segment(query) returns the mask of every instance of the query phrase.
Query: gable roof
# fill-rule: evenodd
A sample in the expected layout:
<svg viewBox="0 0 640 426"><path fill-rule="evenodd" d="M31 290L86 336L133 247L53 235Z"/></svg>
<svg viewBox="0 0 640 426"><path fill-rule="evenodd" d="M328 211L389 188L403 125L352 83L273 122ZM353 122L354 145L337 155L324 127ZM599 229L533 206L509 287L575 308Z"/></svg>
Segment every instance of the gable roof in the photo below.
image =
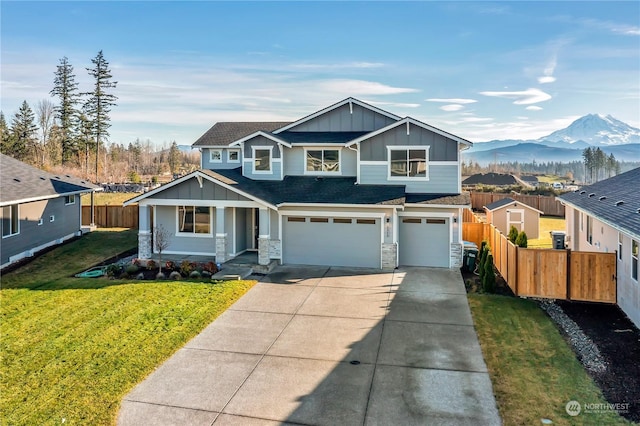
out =
<svg viewBox="0 0 640 426"><path fill-rule="evenodd" d="M593 216L615 228L640 238L640 167L608 179L583 187L579 190L563 194L557 197L562 203L570 205Z"/></svg>
<svg viewBox="0 0 640 426"><path fill-rule="evenodd" d="M291 148L291 144L285 140L281 139L279 136L269 133L262 131L257 131L238 140L228 145L231 146L238 146L242 143L258 136L262 136L274 142Z"/></svg>
<svg viewBox="0 0 640 426"><path fill-rule="evenodd" d="M517 204L524 207L528 208L541 214L543 214L543 212L527 204L513 199L509 197L507 197L484 206L488 211L494 211L507 206L511 204Z"/></svg>
<svg viewBox="0 0 640 426"><path fill-rule="evenodd" d="M290 129L296 126L306 122L349 103L355 104L367 109L396 120L400 120L401 117L356 99L352 97L350 97L343 100L293 122L286 125L274 131L276 134Z"/></svg>
<svg viewBox="0 0 640 426"><path fill-rule="evenodd" d="M191 147L226 146L235 141L260 131L267 132L271 132L290 123L288 122L217 122L210 129L193 143Z"/></svg>
<svg viewBox="0 0 640 426"><path fill-rule="evenodd" d="M518 181L513 175L509 174L502 174L490 172L485 174L481 173L475 174L469 177L462 181L462 185L484 184L491 185L517 185Z"/></svg>
<svg viewBox="0 0 640 426"><path fill-rule="evenodd" d="M362 131L341 131L339 132L323 131L301 132L291 131L285 131L277 134L277 136L286 141L292 144L327 144L332 143L343 144L370 132Z"/></svg>
<svg viewBox="0 0 640 426"><path fill-rule="evenodd" d="M65 196L69 195L102 190L102 188L84 180L67 175L60 174L56 175L41 170L4 154L0 154L0 180L1 184L0 199L0 206L22 203Z"/></svg>

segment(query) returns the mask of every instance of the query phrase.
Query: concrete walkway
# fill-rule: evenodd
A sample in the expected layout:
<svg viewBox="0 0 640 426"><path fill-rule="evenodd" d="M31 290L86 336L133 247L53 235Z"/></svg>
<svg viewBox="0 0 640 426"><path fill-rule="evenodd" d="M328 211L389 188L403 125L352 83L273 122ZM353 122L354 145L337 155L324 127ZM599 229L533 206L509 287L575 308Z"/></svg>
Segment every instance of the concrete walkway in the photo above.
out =
<svg viewBox="0 0 640 426"><path fill-rule="evenodd" d="M422 268L406 268L390 272L348 268L306 267L279 267L266 277L201 333L181 349L124 398L118 418L118 425L272 425L284 423L314 425L496 425L501 424L489 378L474 328L461 276L457 270Z"/></svg>

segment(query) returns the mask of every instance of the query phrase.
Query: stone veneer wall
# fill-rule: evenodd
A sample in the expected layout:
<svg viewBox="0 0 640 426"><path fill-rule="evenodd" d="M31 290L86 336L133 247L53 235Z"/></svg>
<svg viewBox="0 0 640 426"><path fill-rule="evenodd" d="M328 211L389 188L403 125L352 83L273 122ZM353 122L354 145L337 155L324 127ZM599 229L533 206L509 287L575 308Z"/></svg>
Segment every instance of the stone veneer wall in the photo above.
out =
<svg viewBox="0 0 640 426"><path fill-rule="evenodd" d="M269 243L269 255L270 259L281 259L281 241L279 240L270 240Z"/></svg>
<svg viewBox="0 0 640 426"><path fill-rule="evenodd" d="M216 263L223 263L227 261L227 240L226 236L216 236Z"/></svg>
<svg viewBox="0 0 640 426"><path fill-rule="evenodd" d="M267 238L258 238L258 264L263 265L267 265L270 261L270 255L269 251L270 247L270 240Z"/></svg>
<svg viewBox="0 0 640 426"><path fill-rule="evenodd" d="M397 265L396 266L397 256L397 243L388 243L386 244L382 244L381 251L382 269L394 269Z"/></svg>
<svg viewBox="0 0 640 426"><path fill-rule="evenodd" d="M463 245L459 243L451 243L450 247L451 267L456 268L462 267L463 259Z"/></svg>
<svg viewBox="0 0 640 426"><path fill-rule="evenodd" d="M139 231L138 238L138 258L143 259L147 259L151 258L152 252L152 237L150 232Z"/></svg>

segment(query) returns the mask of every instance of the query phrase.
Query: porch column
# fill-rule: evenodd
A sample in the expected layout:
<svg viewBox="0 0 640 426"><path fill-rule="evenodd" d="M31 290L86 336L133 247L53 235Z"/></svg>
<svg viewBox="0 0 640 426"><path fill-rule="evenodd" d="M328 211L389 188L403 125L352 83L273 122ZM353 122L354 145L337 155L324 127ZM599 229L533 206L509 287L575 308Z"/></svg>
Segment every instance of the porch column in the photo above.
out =
<svg viewBox="0 0 640 426"><path fill-rule="evenodd" d="M141 204L139 207L139 222L138 245L138 258L145 259L151 258L152 252L152 233L150 227L150 210L149 206Z"/></svg>
<svg viewBox="0 0 640 426"><path fill-rule="evenodd" d="M227 261L227 234L225 231L225 207L216 207L215 211L216 223L216 263L223 263Z"/></svg>
<svg viewBox="0 0 640 426"><path fill-rule="evenodd" d="M95 191L91 191L90 204L90 226L91 228L95 227Z"/></svg>
<svg viewBox="0 0 640 426"><path fill-rule="evenodd" d="M265 208L260 208L259 211L258 244L258 263L261 265L268 265L270 260L269 252L270 234L269 214L269 210Z"/></svg>

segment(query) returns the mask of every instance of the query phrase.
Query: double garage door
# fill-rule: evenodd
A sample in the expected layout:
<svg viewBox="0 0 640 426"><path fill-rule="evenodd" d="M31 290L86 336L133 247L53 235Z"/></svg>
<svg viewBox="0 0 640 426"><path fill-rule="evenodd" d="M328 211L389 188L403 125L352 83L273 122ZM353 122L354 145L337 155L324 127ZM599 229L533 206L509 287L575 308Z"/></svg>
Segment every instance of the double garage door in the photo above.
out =
<svg viewBox="0 0 640 426"><path fill-rule="evenodd" d="M412 266L449 267L450 245L450 226L448 218L432 218L399 216L399 265Z"/></svg>
<svg viewBox="0 0 640 426"><path fill-rule="evenodd" d="M284 216L283 221L283 263L290 264L301 264L381 268L381 230L382 224L380 218L296 216Z"/></svg>

